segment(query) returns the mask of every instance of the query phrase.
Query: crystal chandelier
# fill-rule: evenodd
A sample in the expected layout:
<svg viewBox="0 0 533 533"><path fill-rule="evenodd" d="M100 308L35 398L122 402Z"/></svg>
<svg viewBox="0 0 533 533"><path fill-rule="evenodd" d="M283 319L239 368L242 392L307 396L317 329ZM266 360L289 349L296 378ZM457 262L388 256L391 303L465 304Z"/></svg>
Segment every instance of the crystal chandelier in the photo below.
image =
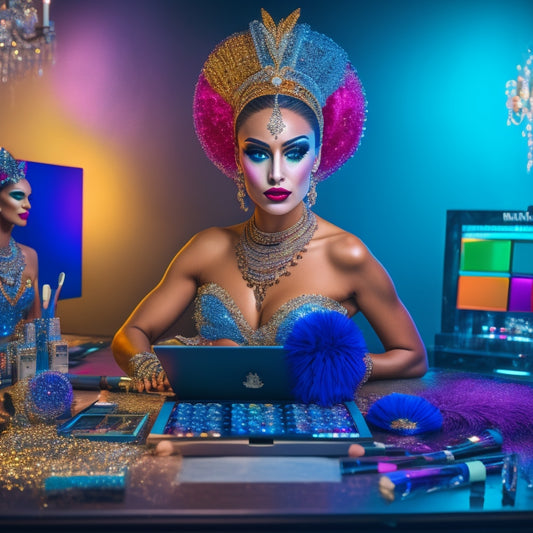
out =
<svg viewBox="0 0 533 533"><path fill-rule="evenodd" d="M524 65L525 66L517 65L518 74L517 79L508 81L506 85L506 90L508 114L507 124L519 125L524 124L524 128L522 132L522 137L527 137L528 155L527 170L530 171L533 165L533 79L531 75L531 71L533 60L533 46L528 51L529 56Z"/></svg>
<svg viewBox="0 0 533 533"><path fill-rule="evenodd" d="M42 21L39 20L39 13L34 0L0 0L0 77L1 83L5 83L14 78L19 78L30 73L42 75L44 65L54 60L54 24L49 19L50 0L42 0Z"/></svg>

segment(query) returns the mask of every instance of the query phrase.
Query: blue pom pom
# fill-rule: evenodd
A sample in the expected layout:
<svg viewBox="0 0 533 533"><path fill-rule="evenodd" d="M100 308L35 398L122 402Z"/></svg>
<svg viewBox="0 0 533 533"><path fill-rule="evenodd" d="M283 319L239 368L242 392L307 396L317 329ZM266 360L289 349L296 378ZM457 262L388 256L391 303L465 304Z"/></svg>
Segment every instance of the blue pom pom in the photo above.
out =
<svg viewBox="0 0 533 533"><path fill-rule="evenodd" d="M46 421L55 419L71 407L73 396L73 391L71 383L65 375L59 372L51 371L45 371L38 374L29 381L28 386L28 393L26 398L25 407L28 413L39 419Z"/></svg>
<svg viewBox="0 0 533 533"><path fill-rule="evenodd" d="M437 430L442 427L443 419L442 415L438 408L423 398L411 395L398 393L392 393L376 401L370 408L366 416L366 421L378 427L397 434L404 435L412 435Z"/></svg>
<svg viewBox="0 0 533 533"><path fill-rule="evenodd" d="M284 345L293 381L293 391L296 398L305 403L316 403L325 407L348 400L353 400L356 389L367 371L364 359L367 349L362 333L353 321L341 313L334 311L316 311L296 321Z"/></svg>

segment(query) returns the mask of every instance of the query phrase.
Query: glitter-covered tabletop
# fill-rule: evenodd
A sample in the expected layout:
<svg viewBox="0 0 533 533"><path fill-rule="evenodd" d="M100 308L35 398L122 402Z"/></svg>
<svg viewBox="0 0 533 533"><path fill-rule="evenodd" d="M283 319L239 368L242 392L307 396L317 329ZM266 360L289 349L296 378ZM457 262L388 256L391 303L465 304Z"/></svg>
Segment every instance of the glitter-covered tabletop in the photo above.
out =
<svg viewBox="0 0 533 533"><path fill-rule="evenodd" d="M84 531L106 526L114 530L245 531L364 531L445 531L453 529L485 532L503 528L515 531L529 531L533 518L533 488L528 488L527 471L520 472L514 505L502 501L501 476L488 476L483 492L466 487L429 494L417 495L403 501L385 502L378 492L378 474L365 474L322 480L318 469L310 476L301 475L306 466L300 461L279 460L278 470L284 470L282 478L261 479L257 476L238 480L223 477L234 458L205 459L202 465L176 454L156 454L142 443L108 443L58 437L51 424L34 424L27 427L12 427L0 435L0 521L3 532L10 529L35 531L52 528L57 531ZM357 400L363 414L375 400L392 392L418 395L448 387L470 375L433 369L422 379L370 382L359 393ZM132 412L150 412L152 421L164 398L156 394L105 393L104 400L121 403L121 410ZM44 488L44 480L52 475L69 477L78 474L100 477L94 486L81 490L48 495ZM383 431L373 431L374 439L413 447L415 439L422 448L446 441L446 435L440 434L437 438L393 437ZM81 410L97 398L98 392L75 391L73 411ZM113 473L119 476L125 473L123 490L113 490L107 483ZM254 466L243 461L239 463L241 470ZM320 468L310 460L308 468ZM97 484L102 478L105 486Z"/></svg>

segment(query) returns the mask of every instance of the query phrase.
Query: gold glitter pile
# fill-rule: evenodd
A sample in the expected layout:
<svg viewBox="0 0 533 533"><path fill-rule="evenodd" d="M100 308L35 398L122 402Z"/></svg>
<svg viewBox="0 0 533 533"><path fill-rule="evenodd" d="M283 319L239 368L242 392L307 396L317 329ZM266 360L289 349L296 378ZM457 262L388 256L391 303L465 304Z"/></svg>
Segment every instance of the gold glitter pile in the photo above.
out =
<svg viewBox="0 0 533 533"><path fill-rule="evenodd" d="M44 424L37 424L26 427L12 427L0 436L0 488L10 490L40 490L45 478L51 475L67 475L83 473L89 475L97 472L118 473L136 461L144 451L143 446L61 437L57 435L56 427Z"/></svg>
<svg viewBox="0 0 533 533"><path fill-rule="evenodd" d="M17 409L17 413L9 427L0 436L0 490L40 491L46 478L51 475L66 476L76 474L91 475L97 473L116 474L135 464L146 450L145 446L137 443L119 443L58 436L56 426L52 424L38 423L30 424L28 419L22 414L20 409L23 405L23 387L14 387L13 401ZM147 425L148 430L164 399L163 396L132 393L107 393L101 395L99 401L117 403L117 411L131 413L150 413L151 419Z"/></svg>

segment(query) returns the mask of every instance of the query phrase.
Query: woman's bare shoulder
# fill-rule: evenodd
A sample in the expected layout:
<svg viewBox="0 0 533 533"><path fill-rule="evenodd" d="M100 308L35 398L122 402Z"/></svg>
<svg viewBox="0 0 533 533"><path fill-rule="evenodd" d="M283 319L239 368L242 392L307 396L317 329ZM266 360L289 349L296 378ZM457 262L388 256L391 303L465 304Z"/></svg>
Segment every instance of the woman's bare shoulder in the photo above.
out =
<svg viewBox="0 0 533 533"><path fill-rule="evenodd" d="M18 244L21 250L24 255L26 262L29 263L36 264L38 260L38 256L36 250L26 245L19 243Z"/></svg>
<svg viewBox="0 0 533 533"><path fill-rule="evenodd" d="M206 260L209 258L214 259L226 253L234 248L238 234L238 226L224 227L217 227L213 226L202 230L195 234L182 248L177 254L176 259L189 257L194 258L200 256Z"/></svg>
<svg viewBox="0 0 533 533"><path fill-rule="evenodd" d="M319 219L319 226L320 231L319 237L321 237L327 253L331 260L338 266L345 268L356 268L362 266L372 258L372 255L367 247L361 239L355 235L323 219Z"/></svg>
<svg viewBox="0 0 533 533"><path fill-rule="evenodd" d="M222 227L215 226L204 229L195 234L191 239L188 244L193 244L199 246L225 246L229 243L233 243L239 234L239 225L236 226Z"/></svg>

